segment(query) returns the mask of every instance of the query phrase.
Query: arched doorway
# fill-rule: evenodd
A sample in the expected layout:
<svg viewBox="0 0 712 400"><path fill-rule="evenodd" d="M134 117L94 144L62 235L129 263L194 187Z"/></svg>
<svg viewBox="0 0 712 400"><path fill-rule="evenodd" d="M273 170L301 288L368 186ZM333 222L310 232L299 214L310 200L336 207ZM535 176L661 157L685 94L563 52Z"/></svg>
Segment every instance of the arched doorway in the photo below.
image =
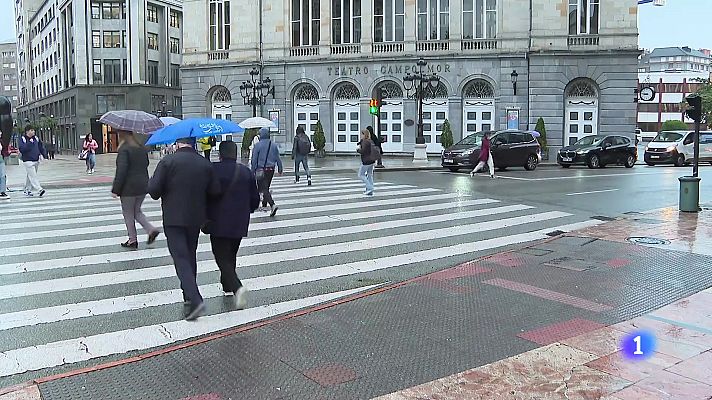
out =
<svg viewBox="0 0 712 400"><path fill-rule="evenodd" d="M211 104L211 115L213 118L220 119L232 120L232 108L230 91L225 86L218 86L212 89Z"/></svg>
<svg viewBox="0 0 712 400"><path fill-rule="evenodd" d="M581 138L586 136L598 134L598 91L594 82L589 79L584 78L580 78L570 82L565 91L565 112L566 110L563 144L566 146L572 144Z"/></svg>
<svg viewBox="0 0 712 400"><path fill-rule="evenodd" d="M428 85L424 88L423 113L423 134L428 153L435 153L440 154L444 148L441 145L441 137L444 121L449 118L449 112L448 93L444 83L439 82L435 89Z"/></svg>
<svg viewBox="0 0 712 400"><path fill-rule="evenodd" d="M393 81L386 81L379 84L376 90L376 95L380 95L381 101L380 114L381 136L385 141L382 146L384 152L403 152L403 91L400 85Z"/></svg>
<svg viewBox="0 0 712 400"><path fill-rule="evenodd" d="M298 86L294 92L293 111L294 125L295 129L301 126L314 143L314 133L319 117L319 97L317 89L311 84L305 83Z"/></svg>
<svg viewBox="0 0 712 400"><path fill-rule="evenodd" d="M483 79L474 79L467 83L463 90L463 138L471 134L476 132L493 130L495 123L495 97L494 90L491 84Z"/></svg>
<svg viewBox="0 0 712 400"><path fill-rule="evenodd" d="M335 87L333 94L334 114L334 151L349 152L353 152L356 147L359 140L360 122L360 105L359 103L360 93L357 87L353 84L349 82L344 82Z"/></svg>

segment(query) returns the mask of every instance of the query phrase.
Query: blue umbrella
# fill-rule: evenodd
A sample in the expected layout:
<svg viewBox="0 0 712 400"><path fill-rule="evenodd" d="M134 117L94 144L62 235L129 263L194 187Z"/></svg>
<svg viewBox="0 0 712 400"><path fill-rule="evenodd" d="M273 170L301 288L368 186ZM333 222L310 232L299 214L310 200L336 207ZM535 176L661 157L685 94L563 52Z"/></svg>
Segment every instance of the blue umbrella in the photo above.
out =
<svg viewBox="0 0 712 400"><path fill-rule="evenodd" d="M199 138L226 134L241 133L245 131L237 124L229 120L206 118L189 118L158 130L153 133L146 143L147 146L173 143L182 138Z"/></svg>

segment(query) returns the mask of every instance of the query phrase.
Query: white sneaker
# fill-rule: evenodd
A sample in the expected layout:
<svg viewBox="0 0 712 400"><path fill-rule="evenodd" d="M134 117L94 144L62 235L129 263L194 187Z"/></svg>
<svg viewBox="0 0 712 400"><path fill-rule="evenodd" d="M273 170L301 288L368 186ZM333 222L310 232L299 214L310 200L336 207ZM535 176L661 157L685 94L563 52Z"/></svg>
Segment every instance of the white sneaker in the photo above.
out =
<svg viewBox="0 0 712 400"><path fill-rule="evenodd" d="M233 297L235 294L232 292L228 291L224 291L223 294L224 297Z"/></svg>
<svg viewBox="0 0 712 400"><path fill-rule="evenodd" d="M236 296L236 309L241 310L246 308L247 306L247 295L248 291L245 287L240 287L235 294Z"/></svg>

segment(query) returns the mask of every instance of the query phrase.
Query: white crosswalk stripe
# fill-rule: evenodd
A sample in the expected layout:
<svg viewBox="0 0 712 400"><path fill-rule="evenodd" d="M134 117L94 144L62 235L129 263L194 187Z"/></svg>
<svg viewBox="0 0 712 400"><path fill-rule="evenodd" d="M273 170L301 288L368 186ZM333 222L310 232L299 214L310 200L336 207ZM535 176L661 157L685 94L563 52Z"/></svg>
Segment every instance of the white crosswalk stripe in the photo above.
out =
<svg viewBox="0 0 712 400"><path fill-rule="evenodd" d="M238 311L222 298L222 288L207 236L201 236L198 252L198 280L209 314L193 322L182 321L182 295L163 236L152 246L129 252L117 246L126 236L118 201L108 196L108 186L50 191L45 199L15 197L0 207L0 212L12 216L0 233L0 378L31 371L44 370L78 362L99 362L106 357L163 346L354 294L391 281L406 279L502 248L544 238L553 230L568 231L601 223L560 210L545 209L534 205L469 196L394 182L378 182L374 199L362 196L363 185L353 177L322 177L309 188L304 183L294 184L292 175L274 178L273 193L281 212L274 219L261 212L253 214L249 237L243 240L238 258L238 274L253 296L249 309ZM160 203L146 198L144 213L160 228Z"/></svg>

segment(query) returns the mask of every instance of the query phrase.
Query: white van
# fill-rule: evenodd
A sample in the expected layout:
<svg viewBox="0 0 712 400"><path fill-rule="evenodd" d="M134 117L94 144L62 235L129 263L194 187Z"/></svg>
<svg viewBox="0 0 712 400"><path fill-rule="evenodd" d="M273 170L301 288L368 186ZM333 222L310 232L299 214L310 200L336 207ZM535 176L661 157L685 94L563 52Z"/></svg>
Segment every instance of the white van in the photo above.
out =
<svg viewBox="0 0 712 400"><path fill-rule="evenodd" d="M662 131L645 147L644 159L645 163L650 166L658 164L673 164L677 166L683 166L692 162L694 155L694 131ZM712 131L702 131L700 134L700 161L710 162L712 165Z"/></svg>

